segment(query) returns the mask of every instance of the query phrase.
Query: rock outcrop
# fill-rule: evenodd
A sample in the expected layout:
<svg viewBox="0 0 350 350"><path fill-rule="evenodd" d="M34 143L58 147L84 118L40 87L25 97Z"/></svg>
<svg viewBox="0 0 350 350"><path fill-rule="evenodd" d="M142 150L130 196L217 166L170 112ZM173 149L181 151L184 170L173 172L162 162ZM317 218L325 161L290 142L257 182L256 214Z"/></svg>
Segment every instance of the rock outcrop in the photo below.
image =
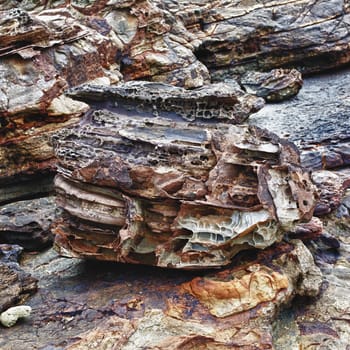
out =
<svg viewBox="0 0 350 350"><path fill-rule="evenodd" d="M279 309L296 295L313 296L317 293L321 280L320 272L307 249L300 241L296 240L290 243L281 243L260 252L257 256L252 252L241 257L225 270L199 277L197 272L183 271L128 264L110 264L94 261L88 263L77 260L59 257L51 251L24 261L26 265L40 281L41 288L28 304L32 307L33 311L30 319L21 325L21 339L18 338L18 329L4 329L0 334L0 347L5 350L18 347L24 340L29 347L44 349L66 349L75 350L93 347L100 349L114 346L120 350L143 349L147 347L155 349L251 349L274 349L273 331L271 325ZM275 297L272 292L269 299L249 309L246 296L239 307L230 310L230 314L223 317L214 316L209 305L202 301L206 283L211 282L223 285L234 284L236 280L242 282L254 272L258 279L253 279L251 286L242 285L243 289L251 288L251 307L260 297L253 284L258 281L258 285L270 288L265 282L271 280L270 276L276 276L280 282ZM188 286L200 285L199 280L204 280L204 289L195 296L188 292ZM239 304L239 300L228 293L219 302L231 304ZM241 289L236 293L246 293ZM51 334L49 340L46 334Z"/></svg>
<svg viewBox="0 0 350 350"><path fill-rule="evenodd" d="M28 250L36 250L45 248L52 244L53 238L50 227L57 211L54 197L44 197L36 199L15 202L0 207L0 243L18 244Z"/></svg>
<svg viewBox="0 0 350 350"><path fill-rule="evenodd" d="M98 106L102 95L114 111L97 110L89 114L76 128L64 129L55 136L54 142L59 174L55 182L59 205L64 208L64 215L55 225L56 242L62 254L73 256L183 268L200 268L226 265L235 254L250 247L264 248L281 239L284 233L300 220L310 220L315 202L314 188L307 173L299 165L299 156L295 147L264 130L252 127L213 123L211 121L234 117L246 106L237 97L228 94L223 84L188 92L162 84L135 82L112 88L87 87L76 90L76 96L95 99ZM184 119L197 121L196 116L211 122L187 123Z"/></svg>
<svg viewBox="0 0 350 350"><path fill-rule="evenodd" d="M180 19L186 28L196 39L198 44L195 49L195 55L208 67L213 80L221 80L235 74L253 70L265 71L278 67L293 67L305 73L315 72L340 66L350 61L349 32L348 26L350 14L350 8L348 2L344 0L289 1L279 2L270 0L266 1L217 1L209 3L191 2L180 0L176 1L158 1L159 6L163 6L175 16Z"/></svg>
<svg viewBox="0 0 350 350"><path fill-rule="evenodd" d="M0 312L4 311L15 304L24 302L28 297L36 291L37 287L37 280L28 273L24 272L20 267L17 261L22 250L21 246L15 245L0 244L0 277L1 281L0 288Z"/></svg>
<svg viewBox="0 0 350 350"><path fill-rule="evenodd" d="M0 87L0 183L1 193L7 192L0 196L0 201L6 202L44 194L41 187L46 187L47 193L51 190L45 180L28 191L28 181L39 181L40 174L45 176L55 170L55 161L49 137L58 129L76 123L78 117L89 108L86 104L69 99L63 93L67 88L96 78L105 76L108 71L111 76L112 57L117 50L110 41L77 21L69 11L63 9L40 12L40 14L32 14L20 9L1 11L0 30ZM19 182L23 182L22 188Z"/></svg>
<svg viewBox="0 0 350 350"><path fill-rule="evenodd" d="M57 164L50 139L61 128L54 140L59 163L57 180L58 202L65 210L55 224L58 248L63 255L192 269L229 265L218 273L183 271L128 264L123 265L58 257L53 251L25 254L21 266L39 280L39 290L28 302L33 310L33 317L11 329L0 331L0 348L6 350L25 348L49 350L94 348L143 349L283 349L312 348L347 349L350 342L348 282L349 259L349 123L348 72L344 71L328 76L308 78L301 92L290 101L271 105L254 115L263 103L259 96L270 102L296 96L302 84L299 71L309 74L349 63L349 5L347 0L230 1L211 2L140 0L121 1L89 0L26 1L2 0L0 17L0 204L0 236L10 242L19 239L27 249L37 249L47 244L50 215L44 199L32 199L53 193L52 180ZM3 283L0 293L1 308L20 303L36 290L37 281L7 257L19 247L3 246L0 276ZM79 118L92 106L92 111L78 124ZM295 146L281 138L295 142L301 153L301 161ZM316 200L311 178L320 193ZM252 126L231 125L248 121ZM136 79L154 82L121 82ZM88 81L92 85L73 88Z"/></svg>

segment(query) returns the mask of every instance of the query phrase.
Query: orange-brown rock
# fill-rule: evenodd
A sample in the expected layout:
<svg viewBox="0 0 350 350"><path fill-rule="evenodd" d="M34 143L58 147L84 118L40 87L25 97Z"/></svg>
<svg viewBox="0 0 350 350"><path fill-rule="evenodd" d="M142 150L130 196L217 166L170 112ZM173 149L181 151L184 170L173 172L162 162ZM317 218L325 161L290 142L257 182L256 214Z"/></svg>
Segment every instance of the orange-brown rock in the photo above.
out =
<svg viewBox="0 0 350 350"><path fill-rule="evenodd" d="M319 290L321 283L320 273L319 269L314 266L312 255L304 245L299 240L292 241L295 245L294 250L286 252L283 258L274 260L274 264L267 266L252 262L248 264L220 272L211 276L201 277L197 277L189 282L182 285L183 290L192 295L207 307L210 313L217 317L226 317L255 308L258 305L279 305L288 302L296 293L303 295L316 296ZM271 253L271 248L266 252L261 254L261 258L270 251ZM281 245L281 249L288 249L288 246ZM300 283L300 278L305 281Z"/></svg>
<svg viewBox="0 0 350 350"><path fill-rule="evenodd" d="M188 292L203 302L209 309L211 314L218 317L223 317L243 311L251 309L261 303L275 300L279 292L288 288L288 278L280 273L276 272L269 268L258 264L253 264L245 269L239 270L231 274L224 273L221 280L220 274L213 279L197 277L187 284L183 286L184 290Z"/></svg>
<svg viewBox="0 0 350 350"><path fill-rule="evenodd" d="M4 329L0 334L0 347L5 350L15 348L24 341L39 349L54 348L74 350L90 348L115 348L119 350L164 349L182 350L215 349L252 349L265 350L274 348L273 332L271 324L279 309L296 295L316 296L321 280L320 272L315 266L311 255L299 240L291 243L280 243L253 257L247 259L247 255L226 270L216 273L206 274L202 278L224 282L234 275L249 274L248 265L258 266L269 275L275 274L288 281L288 288L282 289L274 300L260 303L253 308L223 317L215 317L202 302L184 290L183 286L197 282L198 273L156 268L150 266L110 264L98 262L84 262L74 259L64 259L51 252L25 259L24 263L26 268L31 270L40 278L43 288L28 302L33 310L31 318L20 325L21 337L18 337L18 329ZM33 334L38 330L37 334L33 340ZM51 334L49 340L46 334Z"/></svg>
<svg viewBox="0 0 350 350"><path fill-rule="evenodd" d="M37 180L37 174L46 174L55 170L55 160L49 139L53 132L62 127L72 125L82 113L89 109L88 105L69 98L62 93L69 87L104 76L113 76L112 67L117 48L111 41L90 28L82 24L68 11L64 9L43 11L36 15L17 8L6 11L1 11L0 30L0 85L0 188L6 188L11 184L16 187L20 181ZM10 194L3 196L0 201L14 200L16 189ZM17 198L26 197L25 188L23 193L19 193ZM118 81L119 73L115 75L114 81Z"/></svg>
<svg viewBox="0 0 350 350"><path fill-rule="evenodd" d="M299 155L294 146L259 128L212 123L216 120L231 120L245 109L249 100L230 94L231 85L219 84L189 91L163 84L139 82L130 82L114 88L89 87L76 88L73 95L89 100L98 107L104 102L111 111L101 110L88 114L79 126L61 131L54 139L55 150L58 160L58 175L55 181L59 204L65 212L55 225L56 243L60 252L65 255L182 268L200 268L226 265L235 254L250 247L264 248L281 239L285 231L291 229L296 222L311 219L315 200L315 191L308 174L299 165Z"/></svg>

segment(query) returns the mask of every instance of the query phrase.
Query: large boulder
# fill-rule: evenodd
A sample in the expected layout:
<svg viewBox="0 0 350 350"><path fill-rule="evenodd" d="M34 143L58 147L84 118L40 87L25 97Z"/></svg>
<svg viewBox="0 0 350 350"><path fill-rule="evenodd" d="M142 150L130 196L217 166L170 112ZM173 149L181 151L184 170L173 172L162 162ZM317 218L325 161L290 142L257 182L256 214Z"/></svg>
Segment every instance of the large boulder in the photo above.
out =
<svg viewBox="0 0 350 350"><path fill-rule="evenodd" d="M310 219L315 205L315 192L308 173L300 167L298 152L293 145L260 128L219 123L235 116L235 108L240 113L243 108L236 97L227 95L223 85L220 92L214 88L190 92L181 91L179 100L179 90L167 85L136 82L109 89L94 87L76 89L75 95L87 99L95 99L96 106L101 106L101 96L105 96L109 110L97 110L87 115L78 127L61 130L53 140L58 163L58 175L55 182L59 204L64 210L62 217L57 221L54 230L59 251L64 255L183 268L202 268L226 265L235 254L250 247L264 248L279 240L297 222Z"/></svg>

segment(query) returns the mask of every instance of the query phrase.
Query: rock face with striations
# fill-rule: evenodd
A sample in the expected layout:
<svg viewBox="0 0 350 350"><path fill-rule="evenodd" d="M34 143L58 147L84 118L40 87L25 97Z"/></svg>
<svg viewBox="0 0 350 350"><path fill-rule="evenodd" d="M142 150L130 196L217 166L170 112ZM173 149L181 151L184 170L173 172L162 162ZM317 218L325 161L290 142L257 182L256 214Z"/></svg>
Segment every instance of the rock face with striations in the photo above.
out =
<svg viewBox="0 0 350 350"><path fill-rule="evenodd" d="M315 205L315 192L309 176L299 165L299 154L293 145L262 129L216 122L230 121L246 107L247 100L230 94L230 86L220 85L187 92L163 84L135 82L108 89L93 86L77 88L71 93L80 98L100 100L102 95L109 101L111 110L97 110L87 115L77 127L63 130L55 136L54 145L58 163L58 175L55 182L59 205L65 210L62 218L55 223L56 243L61 253L66 255L180 268L202 268L226 265L235 254L250 247L264 248L279 240L297 222L310 219ZM94 101L97 106L102 102Z"/></svg>

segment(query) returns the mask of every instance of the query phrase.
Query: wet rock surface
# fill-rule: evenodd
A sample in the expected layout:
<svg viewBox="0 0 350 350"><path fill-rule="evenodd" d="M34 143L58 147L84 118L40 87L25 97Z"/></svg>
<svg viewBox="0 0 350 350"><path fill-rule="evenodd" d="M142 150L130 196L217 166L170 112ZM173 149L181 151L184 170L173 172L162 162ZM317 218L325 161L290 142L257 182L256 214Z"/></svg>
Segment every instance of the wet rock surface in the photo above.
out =
<svg viewBox="0 0 350 350"><path fill-rule="evenodd" d="M141 349L145 347L165 349L196 349L204 346L215 348L231 349L248 348L253 345L258 349L272 349L271 321L280 305L287 302L296 294L315 295L320 279L320 272L314 265L309 253L303 255L306 249L301 242L282 243L258 255L253 254L247 262L237 260L233 266L217 274L204 272L206 281L213 279L219 283L231 283L237 275L238 280L261 272L278 275L281 282L277 295L270 294L271 299L249 310L245 304L245 312L232 311L230 316L219 319L211 314L207 306L186 291L188 284L198 284L198 273L124 264L111 264L58 257L51 249L44 254L28 257L22 262L39 280L39 292L27 303L33 310L31 318L11 329L4 329L0 336L1 347L6 350L15 348L24 342L31 349L81 349L93 345L99 349L115 343L118 349ZM220 300L239 303L239 300L232 295L227 295ZM18 340L18 331L17 327L21 327L21 338ZM254 281L264 281L263 277ZM251 290L255 284L252 280Z"/></svg>

